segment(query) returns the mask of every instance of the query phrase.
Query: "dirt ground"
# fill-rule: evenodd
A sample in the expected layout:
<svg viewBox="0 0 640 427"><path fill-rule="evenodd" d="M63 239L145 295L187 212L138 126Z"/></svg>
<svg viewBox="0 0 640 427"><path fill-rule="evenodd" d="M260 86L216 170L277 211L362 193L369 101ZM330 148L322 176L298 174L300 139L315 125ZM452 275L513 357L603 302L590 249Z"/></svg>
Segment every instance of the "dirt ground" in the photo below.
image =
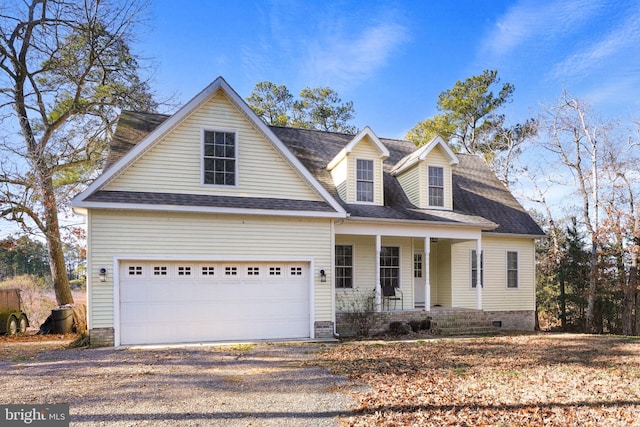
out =
<svg viewBox="0 0 640 427"><path fill-rule="evenodd" d="M1 398L0 403L46 404L67 402L70 406L71 425L76 426L322 426L338 426L338 418L353 415L350 411L353 401L348 393L349 384L345 378L332 374L314 362L315 354L327 346L322 344L300 343L278 344L245 344L222 346L198 345L166 348L104 349L65 348L75 339L74 335L0 338L0 385L13 392Z"/></svg>
<svg viewBox="0 0 640 427"><path fill-rule="evenodd" d="M340 425L439 426L444 425L467 426L640 426L640 338L570 334L528 334L506 336L445 339L415 339L411 341L356 341L337 344L298 343L176 346L160 348L146 347L126 349L68 349L76 335L62 335L0 338L0 384L13 393L4 397L0 403L69 403L72 425L101 426L331 426Z"/></svg>

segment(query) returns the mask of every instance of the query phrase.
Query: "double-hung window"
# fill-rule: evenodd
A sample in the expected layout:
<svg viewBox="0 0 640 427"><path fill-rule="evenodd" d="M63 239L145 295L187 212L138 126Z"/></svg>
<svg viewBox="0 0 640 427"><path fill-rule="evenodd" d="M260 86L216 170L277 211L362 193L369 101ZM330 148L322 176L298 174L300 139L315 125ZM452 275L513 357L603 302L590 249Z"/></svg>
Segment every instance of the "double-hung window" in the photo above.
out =
<svg viewBox="0 0 640 427"><path fill-rule="evenodd" d="M429 206L440 207L444 207L444 171L442 167L430 166L428 168L428 198Z"/></svg>
<svg viewBox="0 0 640 427"><path fill-rule="evenodd" d="M349 245L335 245L335 287L344 289L353 288L353 248Z"/></svg>
<svg viewBox="0 0 640 427"><path fill-rule="evenodd" d="M387 286L396 288L400 288L400 270L399 247L392 247L384 246L381 247L380 260L380 276L381 286L383 287Z"/></svg>
<svg viewBox="0 0 640 427"><path fill-rule="evenodd" d="M478 281L478 265L477 250L471 250L471 287L476 289ZM483 251L480 254L480 281L481 287L484 287L484 280Z"/></svg>
<svg viewBox="0 0 640 427"><path fill-rule="evenodd" d="M356 164L357 179L356 184L356 197L358 202L374 202L374 165L373 160L367 160L357 159Z"/></svg>
<svg viewBox="0 0 640 427"><path fill-rule="evenodd" d="M204 184L222 185L236 185L236 163L237 159L236 140L236 135L232 132L213 131L205 130L204 135L203 180Z"/></svg>
<svg viewBox="0 0 640 427"><path fill-rule="evenodd" d="M518 288L518 252L512 251L507 251L507 288Z"/></svg>

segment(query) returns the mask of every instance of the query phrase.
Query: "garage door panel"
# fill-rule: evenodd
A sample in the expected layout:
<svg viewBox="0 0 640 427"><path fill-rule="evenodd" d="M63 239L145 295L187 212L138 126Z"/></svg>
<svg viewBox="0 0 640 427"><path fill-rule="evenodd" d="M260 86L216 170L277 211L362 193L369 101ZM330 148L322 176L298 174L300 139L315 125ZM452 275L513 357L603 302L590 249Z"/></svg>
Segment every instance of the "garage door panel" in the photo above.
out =
<svg viewBox="0 0 640 427"><path fill-rule="evenodd" d="M264 339L304 338L310 336L310 322L308 264L302 263L190 263L132 261L122 263L120 270L120 314L121 344L188 342L199 341Z"/></svg>

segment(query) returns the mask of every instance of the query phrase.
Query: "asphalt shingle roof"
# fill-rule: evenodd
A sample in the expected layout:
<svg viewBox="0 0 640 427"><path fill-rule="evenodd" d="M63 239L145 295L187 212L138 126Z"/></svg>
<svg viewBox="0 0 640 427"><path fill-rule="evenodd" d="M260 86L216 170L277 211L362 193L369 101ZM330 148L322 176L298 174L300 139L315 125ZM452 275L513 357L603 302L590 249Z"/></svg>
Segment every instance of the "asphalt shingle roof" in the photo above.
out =
<svg viewBox="0 0 640 427"><path fill-rule="evenodd" d="M111 191L99 190L87 197L85 201L94 202L123 203L130 203L134 201L138 204L207 207L241 208L248 209L280 210L326 212L333 212L332 208L325 202L315 201L269 198L253 197L242 197L188 194L127 191Z"/></svg>
<svg viewBox="0 0 640 427"><path fill-rule="evenodd" d="M392 139L378 138L389 149L390 155L384 162L384 206L349 204L340 199L330 173L326 168L327 164L353 139L354 135L283 127L269 127L272 131L333 197L337 200L352 217L378 219L419 221L481 225L484 229L499 233L530 235L545 235L540 228L480 157L456 153L460 162L453 170L453 211L429 209L419 209L411 203L391 171L401 160L416 152L416 146L411 142ZM128 202L160 204L294 210L331 211L331 207L326 203L278 199L217 196L180 195L164 193L117 192L100 190L89 196L88 201ZM146 136L170 116L126 111L121 114L105 167L110 167Z"/></svg>

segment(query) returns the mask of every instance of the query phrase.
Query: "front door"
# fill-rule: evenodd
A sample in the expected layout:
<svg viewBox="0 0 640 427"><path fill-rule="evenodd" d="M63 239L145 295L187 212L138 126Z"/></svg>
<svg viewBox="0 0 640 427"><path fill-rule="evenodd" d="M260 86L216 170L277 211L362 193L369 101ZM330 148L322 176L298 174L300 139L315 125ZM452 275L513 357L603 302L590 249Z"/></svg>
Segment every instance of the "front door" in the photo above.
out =
<svg viewBox="0 0 640 427"><path fill-rule="evenodd" d="M423 260L424 256L423 252L414 252L414 265L413 269L414 285L414 306L417 308L425 308L425 287L424 268L424 264Z"/></svg>

